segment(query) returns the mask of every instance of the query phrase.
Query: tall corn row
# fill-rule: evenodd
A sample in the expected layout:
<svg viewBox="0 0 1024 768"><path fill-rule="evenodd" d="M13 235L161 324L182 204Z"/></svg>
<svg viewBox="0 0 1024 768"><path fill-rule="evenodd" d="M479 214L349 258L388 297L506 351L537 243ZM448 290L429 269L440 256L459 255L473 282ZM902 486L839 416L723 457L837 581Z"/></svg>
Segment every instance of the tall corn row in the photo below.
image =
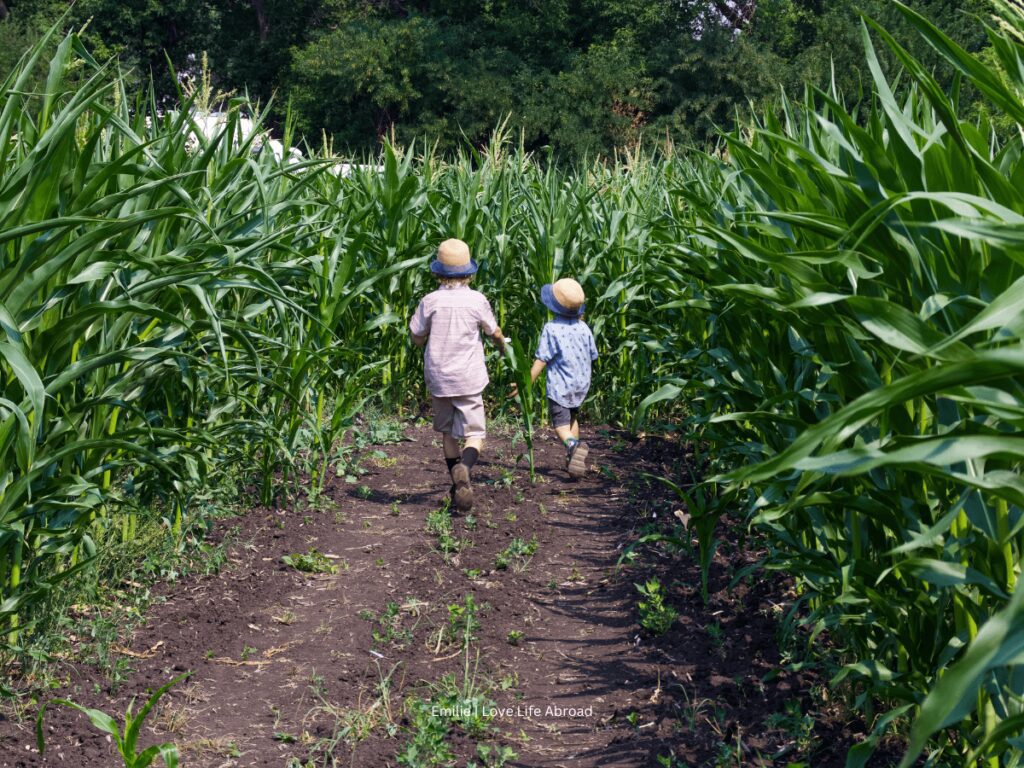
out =
<svg viewBox="0 0 1024 768"><path fill-rule="evenodd" d="M292 465L301 449L301 425L322 429L308 415L339 378L343 354L319 325L308 323L307 297L318 290L341 293L341 284L322 285L321 262L335 247L323 242L332 203L309 191L310 184L251 154L238 132L236 107L222 135L188 147L188 111L159 116L150 100L129 98L114 71L95 62L74 35L59 44L43 95L26 94L24 86L38 61L41 44L4 83L0 130L0 614L14 643L23 610L80 566L115 524L125 540L135 536L138 514L163 514L173 532L180 531L190 494L228 461L246 471L262 471L267 499L275 494L276 469Z"/></svg>
<svg viewBox="0 0 1024 768"><path fill-rule="evenodd" d="M743 507L773 544L768 566L797 575L801 594L793 612L816 636L826 631L844 664L833 681L850 683L852 702L870 714L876 702L887 709L866 744L851 753L851 765L863 765L894 716L915 717L907 766L934 733L934 746L968 765L1018 765L1024 755L1024 666L1020 665L1024 626L1019 580L1024 542L1024 488L1019 477L1024 441L1024 170L1020 136L998 141L989 126L959 119L954 98L884 30L864 25L864 41L877 95L855 115L836 94L807 90L800 107L786 101L747 131L728 135L722 158L689 167L675 185L691 235L680 242L673 226L657 234L669 249L659 264L662 307L678 330L663 388L646 402L680 396L689 406L693 433L711 444L709 491L717 501L703 516ZM1004 5L1003 29L990 32L1004 72L992 72L908 8L905 15L964 78L1021 126L1024 47L1021 18ZM899 98L877 61L871 34L895 51L910 85Z"/></svg>

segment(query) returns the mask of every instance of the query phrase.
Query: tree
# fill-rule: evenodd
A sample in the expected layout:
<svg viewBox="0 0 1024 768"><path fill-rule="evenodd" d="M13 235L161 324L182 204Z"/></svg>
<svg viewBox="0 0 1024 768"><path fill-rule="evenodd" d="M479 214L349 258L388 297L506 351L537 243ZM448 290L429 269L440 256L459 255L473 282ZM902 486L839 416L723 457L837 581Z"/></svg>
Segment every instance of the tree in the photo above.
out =
<svg viewBox="0 0 1024 768"><path fill-rule="evenodd" d="M44 32L57 22L64 8L62 0L38 0L34 2L0 1L0 80L7 75L18 62L23 54L41 37ZM37 77L42 78L41 72Z"/></svg>
<svg viewBox="0 0 1024 768"><path fill-rule="evenodd" d="M220 90L244 92L263 103L277 94L276 115L281 119L290 102L299 127L314 144L324 132L342 149L373 150L382 135L394 130L399 137L426 136L446 148L466 139L480 144L507 114L532 148L549 146L565 157L608 153L645 135L702 144L754 104L775 97L781 87L799 97L804 81L826 88L833 78L850 101L872 85L864 66L859 9L889 29L948 85L953 77L888 0L434 0L77 0L68 17L68 26L88 24L86 38L99 58L118 56L146 82L151 72L162 95L175 95L166 58L180 71L191 67L206 50ZM68 7L68 0L0 0L0 55L0 66L9 68L38 35ZM971 50L980 50L987 42L972 14L985 12L987 0L906 0ZM885 67L897 66L884 46L878 51Z"/></svg>

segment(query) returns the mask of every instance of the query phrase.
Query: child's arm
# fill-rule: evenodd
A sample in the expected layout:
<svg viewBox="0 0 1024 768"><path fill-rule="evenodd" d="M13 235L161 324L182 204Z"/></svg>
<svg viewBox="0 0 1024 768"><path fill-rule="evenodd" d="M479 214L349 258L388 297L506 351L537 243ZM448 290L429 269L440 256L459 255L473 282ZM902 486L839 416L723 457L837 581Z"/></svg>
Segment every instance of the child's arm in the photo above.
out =
<svg viewBox="0 0 1024 768"><path fill-rule="evenodd" d="M536 382L536 381L542 371L543 372L546 367L546 362L535 358L530 372L531 382ZM513 399L518 398L519 394L518 385L513 383L510 391L509 398Z"/></svg>
<svg viewBox="0 0 1024 768"><path fill-rule="evenodd" d="M500 353L504 356L506 349L505 337L500 327L496 327L495 331L490 336L496 345Z"/></svg>
<svg viewBox="0 0 1024 768"><path fill-rule="evenodd" d="M539 359L535 359L530 372L532 382L535 382L539 376L544 370L546 367L546 362Z"/></svg>
<svg viewBox="0 0 1024 768"><path fill-rule="evenodd" d="M503 357L505 353L505 336L498 324L490 304L484 296L480 295L482 303L478 308L478 316L479 328L484 336L488 336L493 340Z"/></svg>
<svg viewBox="0 0 1024 768"><path fill-rule="evenodd" d="M424 347L427 342L429 334L429 323L426 314L423 301L420 301L409 323L409 330L413 343L418 347Z"/></svg>

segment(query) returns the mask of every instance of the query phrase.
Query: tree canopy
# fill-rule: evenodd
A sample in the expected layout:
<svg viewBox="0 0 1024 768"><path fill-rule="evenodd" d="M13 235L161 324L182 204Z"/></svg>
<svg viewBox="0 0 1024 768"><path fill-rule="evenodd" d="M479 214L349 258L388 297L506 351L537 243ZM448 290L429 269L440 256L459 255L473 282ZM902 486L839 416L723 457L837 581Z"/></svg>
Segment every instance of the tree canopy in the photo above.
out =
<svg viewBox="0 0 1024 768"><path fill-rule="evenodd" d="M313 144L326 136L339 151L368 151L376 147L381 136L393 130L401 140L423 135L444 148L465 140L480 142L507 116L529 147L549 146L564 157L596 156L635 143L641 136L700 144L751 104L774 98L780 88L796 91L806 82L824 87L832 81L852 100L865 85L859 11L889 27L919 58L934 60L926 45L907 30L890 0L610 0L79 0L69 9L69 0L0 0L0 66L5 72L39 33L66 13L64 24L86 28L86 36L98 57L118 56L145 83L151 76L160 94L174 95L169 59L178 72L191 70L205 50L221 90L244 92L265 103L273 97L279 120L290 106L298 129ZM986 44L972 16L986 13L987 0L909 0L970 50Z"/></svg>

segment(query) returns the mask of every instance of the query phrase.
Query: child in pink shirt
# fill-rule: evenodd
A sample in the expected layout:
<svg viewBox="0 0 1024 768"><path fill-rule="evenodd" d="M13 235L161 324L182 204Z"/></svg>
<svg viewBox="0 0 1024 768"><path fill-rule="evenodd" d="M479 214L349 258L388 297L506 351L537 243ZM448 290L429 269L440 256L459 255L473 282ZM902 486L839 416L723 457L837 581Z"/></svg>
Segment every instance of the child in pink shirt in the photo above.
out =
<svg viewBox="0 0 1024 768"><path fill-rule="evenodd" d="M461 511L471 510L473 502L470 473L479 455L486 433L482 392L489 382L485 364L481 332L493 339L504 353L504 337L486 297L468 285L478 268L465 242L450 238L442 243L430 268L441 284L421 300L409 324L412 339L417 346L425 347L424 372L427 387L432 397L435 430L442 433L444 457L452 480L451 494L456 508ZM460 451L460 439L466 442Z"/></svg>

